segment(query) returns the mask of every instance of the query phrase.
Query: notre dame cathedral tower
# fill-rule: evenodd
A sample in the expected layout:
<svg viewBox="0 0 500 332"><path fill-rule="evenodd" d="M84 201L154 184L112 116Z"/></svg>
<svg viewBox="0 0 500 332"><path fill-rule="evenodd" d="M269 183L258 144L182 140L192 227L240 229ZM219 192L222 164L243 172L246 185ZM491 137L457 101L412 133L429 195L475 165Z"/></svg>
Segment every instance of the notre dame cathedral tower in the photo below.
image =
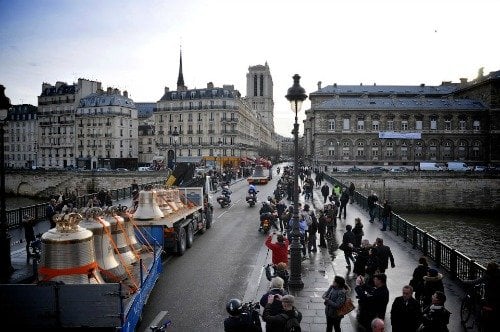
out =
<svg viewBox="0 0 500 332"><path fill-rule="evenodd" d="M257 113L261 120L273 134L274 132L274 113L273 90L273 82L267 61L264 66L262 65L250 66L247 75L247 84L246 99L250 104L253 111Z"/></svg>

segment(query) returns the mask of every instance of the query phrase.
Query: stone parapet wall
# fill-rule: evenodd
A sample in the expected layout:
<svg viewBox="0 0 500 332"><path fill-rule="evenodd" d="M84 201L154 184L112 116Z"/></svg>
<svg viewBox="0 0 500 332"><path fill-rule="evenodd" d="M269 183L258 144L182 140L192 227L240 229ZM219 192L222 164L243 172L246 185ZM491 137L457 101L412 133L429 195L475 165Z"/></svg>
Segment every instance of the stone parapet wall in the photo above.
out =
<svg viewBox="0 0 500 332"><path fill-rule="evenodd" d="M15 172L7 172L5 179L6 194L11 195L18 195L32 197L40 197L45 198L51 195L60 193L64 194L73 192L78 195L88 194L103 189L119 189L129 187L134 179L139 184L143 184L166 180L168 172L126 172L122 173L80 172L79 173L66 171L64 172L60 171L30 172L17 171Z"/></svg>
<svg viewBox="0 0 500 332"><path fill-rule="evenodd" d="M335 179L348 186L350 182L354 183L357 191L366 196L373 190L379 197L381 201L385 198L389 199L395 211L426 211L431 212L453 210L500 210L500 178L494 177L479 176L472 174L456 175L452 174L440 175L423 175L415 173L397 175L385 174L375 175L340 173L331 174Z"/></svg>

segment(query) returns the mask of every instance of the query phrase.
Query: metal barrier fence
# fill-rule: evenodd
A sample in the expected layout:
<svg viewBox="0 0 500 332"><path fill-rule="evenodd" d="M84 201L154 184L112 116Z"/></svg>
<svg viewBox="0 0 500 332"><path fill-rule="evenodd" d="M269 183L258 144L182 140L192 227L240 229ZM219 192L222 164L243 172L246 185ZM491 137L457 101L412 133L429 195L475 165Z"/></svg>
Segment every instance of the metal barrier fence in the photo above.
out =
<svg viewBox="0 0 500 332"><path fill-rule="evenodd" d="M34 218L36 222L46 220L46 213L47 203L42 203L34 205L6 211L7 227L8 230L16 229L22 227L23 216L28 215ZM129 186L125 188L115 189L109 190L113 201L115 202L119 200L132 197L132 190ZM76 197L75 208L85 207L88 202L96 193L92 193ZM147 186L152 186L164 184L164 181L153 182L139 185L140 190L144 189Z"/></svg>
<svg viewBox="0 0 500 332"><path fill-rule="evenodd" d="M397 214L392 211L388 229L403 238L404 242L407 242L412 245L413 249L419 250L423 255L433 260L437 266L449 272L452 279L456 278L461 281L479 278L483 276L486 270L483 266L477 263L460 252L452 248L416 226L407 221ZM354 197L354 201L364 209L368 211L367 197L356 191ZM334 185L337 184L344 190L347 186L326 173L325 178ZM376 202L376 215L379 216L383 206Z"/></svg>

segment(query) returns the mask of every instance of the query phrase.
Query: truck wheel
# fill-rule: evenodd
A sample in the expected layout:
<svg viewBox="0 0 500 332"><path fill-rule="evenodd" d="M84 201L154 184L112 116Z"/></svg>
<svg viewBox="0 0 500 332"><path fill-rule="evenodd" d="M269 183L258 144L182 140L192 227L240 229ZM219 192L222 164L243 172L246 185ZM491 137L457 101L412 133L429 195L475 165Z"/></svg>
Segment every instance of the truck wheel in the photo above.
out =
<svg viewBox="0 0 500 332"><path fill-rule="evenodd" d="M178 256L182 256L185 253L186 249L186 232L184 228L183 227L179 229L178 240L177 254Z"/></svg>
<svg viewBox="0 0 500 332"><path fill-rule="evenodd" d="M212 225L213 215L213 209L211 208L209 208L207 213L206 214L206 229L210 229Z"/></svg>
<svg viewBox="0 0 500 332"><path fill-rule="evenodd" d="M187 231L186 238L186 246L187 248L191 248L193 246L194 236L193 224L191 223L189 223L186 227Z"/></svg>

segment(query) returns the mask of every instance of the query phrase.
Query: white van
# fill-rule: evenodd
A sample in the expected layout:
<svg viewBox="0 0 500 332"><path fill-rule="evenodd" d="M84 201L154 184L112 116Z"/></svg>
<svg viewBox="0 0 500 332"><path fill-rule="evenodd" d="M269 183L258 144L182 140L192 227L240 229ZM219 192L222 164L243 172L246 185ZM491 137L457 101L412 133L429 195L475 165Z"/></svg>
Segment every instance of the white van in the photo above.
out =
<svg viewBox="0 0 500 332"><path fill-rule="evenodd" d="M151 168L149 167L138 167L138 171L151 171Z"/></svg>
<svg viewBox="0 0 500 332"><path fill-rule="evenodd" d="M419 165L419 169L422 171L441 171L444 169L435 162L420 162Z"/></svg>
<svg viewBox="0 0 500 332"><path fill-rule="evenodd" d="M447 166L448 171L463 172L465 172L469 170L469 168L466 163L462 162L449 162L448 161Z"/></svg>

